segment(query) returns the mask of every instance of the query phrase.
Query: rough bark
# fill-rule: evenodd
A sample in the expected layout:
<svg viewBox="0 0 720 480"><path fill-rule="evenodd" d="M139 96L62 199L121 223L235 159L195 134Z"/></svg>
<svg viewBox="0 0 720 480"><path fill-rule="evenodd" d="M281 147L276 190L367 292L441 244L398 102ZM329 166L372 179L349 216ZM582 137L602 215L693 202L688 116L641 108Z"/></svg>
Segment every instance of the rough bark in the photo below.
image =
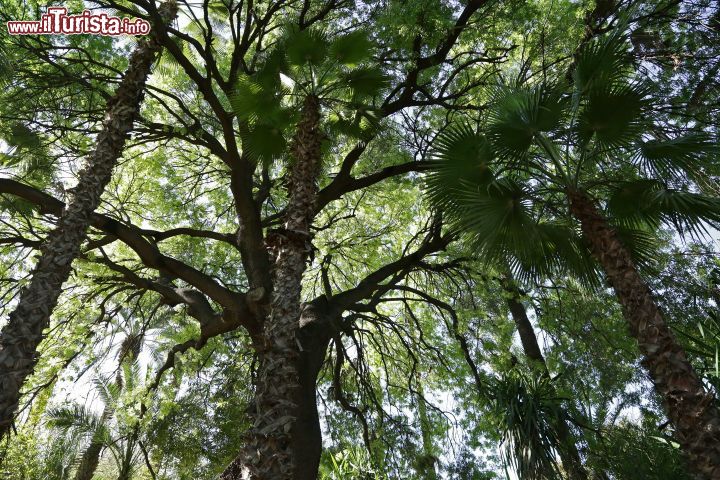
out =
<svg viewBox="0 0 720 480"><path fill-rule="evenodd" d="M583 192L569 191L571 213L580 221L584 237L589 244L595 257L602 267L622 306L624 316L643 356L642 363L649 373L656 391L663 401L667 415L675 430L675 436L696 474L702 479L715 480L720 478L720 414L712 394L707 391L692 367L683 348L677 341L668 326L649 288L640 275L627 248L622 244L617 233L599 211L593 201Z"/></svg>
<svg viewBox="0 0 720 480"><path fill-rule="evenodd" d="M519 334L524 353L535 365L541 369L542 375L549 376L549 372L545 359L539 346L533 326L528 317L525 307L520 300L520 293L510 277L502 280L503 289L510 294L506 301L512 317ZM563 465L570 478L584 480L589 477L583 464L573 436L565 419L560 418L555 425L559 439L562 444L559 454Z"/></svg>
<svg viewBox="0 0 720 480"><path fill-rule="evenodd" d="M89 445L82 454L78 468L75 474L75 480L91 480L99 464L100 457L105 444L96 433L93 437ZM106 405L103 411L101 424L103 424L112 417L112 411L110 406Z"/></svg>
<svg viewBox="0 0 720 480"><path fill-rule="evenodd" d="M20 397L20 390L25 380L32 372L37 361L37 349L61 292L62 285L69 277L73 260L77 257L81 244L85 238L91 215L100 203L100 198L111 177L113 168L121 155L128 134L138 113L145 85L151 66L162 46L154 32L149 37L142 39L130 58L128 68L117 90L108 103L103 128L97 138L97 145L85 169L81 172L79 183L71 192L71 200L61 216L56 227L50 234L41 248L40 258L33 272L30 285L22 291L17 307L10 315L9 320L0 333L0 438L9 432ZM163 21L170 22L176 17L177 7L174 0L170 0L159 7Z"/></svg>
<svg viewBox="0 0 720 480"><path fill-rule="evenodd" d="M260 364L257 375L252 416L253 424L247 434L240 454L222 474L222 480L289 480L294 477L296 466L293 437L297 422L304 414L299 403L304 386L300 382L298 367L301 357L297 336L302 316L300 299L303 274L310 249L310 230L317 194L316 179L319 167L322 135L319 128L320 108L317 97L309 96L305 99L295 137L291 147L292 162L288 190L288 200L283 229L268 234L267 242L275 259L272 297L269 316L265 322L263 334L264 345L260 345L258 353Z"/></svg>

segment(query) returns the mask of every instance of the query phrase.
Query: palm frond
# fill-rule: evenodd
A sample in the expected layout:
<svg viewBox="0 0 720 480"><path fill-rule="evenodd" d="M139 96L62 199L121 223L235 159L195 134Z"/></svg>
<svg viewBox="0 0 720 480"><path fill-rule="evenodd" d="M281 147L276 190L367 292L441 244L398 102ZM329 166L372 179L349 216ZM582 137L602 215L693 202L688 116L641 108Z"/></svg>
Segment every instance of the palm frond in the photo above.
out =
<svg viewBox="0 0 720 480"><path fill-rule="evenodd" d="M329 46L329 55L336 61L344 65L354 67L370 59L374 46L367 32L361 30L357 30L334 38Z"/></svg>
<svg viewBox="0 0 720 480"><path fill-rule="evenodd" d="M635 264L640 270L645 270L651 267L656 263L660 244L658 236L648 229L641 226L633 227L621 224L619 225L613 225L623 245L629 250Z"/></svg>
<svg viewBox="0 0 720 480"><path fill-rule="evenodd" d="M71 431L84 435L91 435L98 431L103 425L103 421L101 416L79 405L72 405L70 406L61 406L48 409L46 413L47 421L50 426L65 432Z"/></svg>
<svg viewBox="0 0 720 480"><path fill-rule="evenodd" d="M563 414L549 379L544 376L530 376L514 370L496 379L492 387L493 404L504 447L501 451L501 459L506 466L512 468L520 478L528 480L546 480L562 478L558 452L562 443L555 428Z"/></svg>
<svg viewBox="0 0 720 480"><path fill-rule="evenodd" d="M627 79L630 72L631 60L626 40L623 35L623 29L615 28L611 34L596 37L582 48L577 57L573 72L576 95L582 95L593 89L602 89Z"/></svg>
<svg viewBox="0 0 720 480"><path fill-rule="evenodd" d="M287 141L282 129L272 125L262 123L253 125L241 134L243 150L253 159L267 162L280 157L287 152Z"/></svg>
<svg viewBox="0 0 720 480"><path fill-rule="evenodd" d="M348 71L341 75L341 80L352 92L354 101L359 101L365 98L371 98L379 94L388 85L389 79L387 75L380 68L368 66L355 68Z"/></svg>
<svg viewBox="0 0 720 480"><path fill-rule="evenodd" d="M508 265L516 279L528 283L559 274L573 275L585 284L593 285L597 279L596 266L588 257L583 244L574 230L563 224L552 222L538 222L532 212L531 193L525 184L510 178L502 178L475 189L466 186L458 188L458 208L451 211L450 220L457 230L466 235L478 259L492 265Z"/></svg>
<svg viewBox="0 0 720 480"><path fill-rule="evenodd" d="M540 85L530 88L512 88L505 86L497 87L492 97L492 105L488 114L488 135L497 154L502 157L517 158L524 158L532 145L537 133L551 131L558 127L565 113L566 100L557 89L547 85Z"/></svg>
<svg viewBox="0 0 720 480"><path fill-rule="evenodd" d="M485 137L474 132L468 124L461 124L450 128L439 135L436 139L429 172L426 178L427 194L434 206L443 210L454 210L461 207L458 203L458 194L461 189L470 186L476 186L487 185L493 178L490 166L492 155L490 145Z"/></svg>
<svg viewBox="0 0 720 480"><path fill-rule="evenodd" d="M282 90L281 73L288 71L287 58L281 48L274 48L258 60L259 65L257 70L253 77L256 83L261 86L264 90L269 91L278 92Z"/></svg>
<svg viewBox="0 0 720 480"><path fill-rule="evenodd" d="M96 391L105 405L112 406L117 402L121 392L121 388L114 380L112 375L97 374L93 379L93 384Z"/></svg>
<svg viewBox="0 0 720 480"><path fill-rule="evenodd" d="M314 65L316 66L321 64L326 60L328 53L328 40L326 34L321 30L313 28L305 29L300 29L294 24L286 26L283 36L283 43L282 47L287 57L288 64L296 66Z"/></svg>
<svg viewBox="0 0 720 480"><path fill-rule="evenodd" d="M681 234L688 234L695 238L701 238L707 234L707 225L720 225L720 200L700 194L668 188L658 180L642 179L637 181L625 182L615 189L607 203L607 208L611 215L619 224L627 226L643 226L648 225L656 227L661 223L672 226Z"/></svg>
<svg viewBox="0 0 720 480"><path fill-rule="evenodd" d="M647 96L649 92L647 85L639 83L625 83L621 84L607 85L590 89L584 97L577 121L576 130L581 145L586 145L592 140L603 150L625 147L632 145L646 129L646 118L643 113L647 103Z"/></svg>
<svg viewBox="0 0 720 480"><path fill-rule="evenodd" d="M232 92L228 95L228 99L233 110L239 120L253 123L260 120L267 121L268 118L273 118L281 114L282 108L279 98L280 94L285 93L274 90L270 90L265 86L251 77L244 75L239 78L236 83Z"/></svg>
<svg viewBox="0 0 720 480"><path fill-rule="evenodd" d="M653 139L640 142L634 160L648 174L657 178L679 179L683 175L693 178L698 178L701 174L703 167L715 161L720 151L717 142L705 133L694 133L669 139Z"/></svg>

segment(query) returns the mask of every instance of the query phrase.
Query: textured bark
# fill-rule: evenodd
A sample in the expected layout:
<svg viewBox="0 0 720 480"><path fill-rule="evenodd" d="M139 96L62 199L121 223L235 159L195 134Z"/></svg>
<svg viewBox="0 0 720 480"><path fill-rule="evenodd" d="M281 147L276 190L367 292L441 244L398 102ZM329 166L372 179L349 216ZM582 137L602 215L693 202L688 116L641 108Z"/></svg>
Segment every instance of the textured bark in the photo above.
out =
<svg viewBox="0 0 720 480"><path fill-rule="evenodd" d="M593 201L581 192L571 191L569 195L571 212L580 222L584 236L592 248L593 254L602 267L620 302L631 333L637 341L643 357L642 363L649 373L657 392L663 401L668 417L675 429L675 436L699 478L710 480L720 479L720 414L712 394L706 391L701 381L693 369L683 349L675 339L649 289L639 274L627 249L620 240L616 232L598 210Z"/></svg>
<svg viewBox="0 0 720 480"><path fill-rule="evenodd" d="M222 474L222 480L289 480L294 477L296 466L293 437L296 422L301 414L299 402L303 389L300 383L298 367L301 357L297 336L302 318L300 298L303 274L310 249L310 227L317 195L316 181L319 167L322 135L319 128L320 108L318 98L309 95L305 100L291 149L292 162L288 190L288 202L283 228L268 235L267 241L275 259L272 297L269 316L265 322L263 334L264 345L260 345L258 353L260 362L255 387L254 410L252 414L253 425L248 432L240 454Z"/></svg>
<svg viewBox="0 0 720 480"><path fill-rule="evenodd" d="M506 301L512 317L518 331L523 348L524 354L540 368L543 375L549 377L549 373L545 359L539 346L535 332L524 305L520 302L520 293L511 278L505 278L502 282L503 287L510 295ZM583 464L573 436L565 419L558 419L555 425L559 439L563 447L559 453L563 466L571 479L585 480L589 477Z"/></svg>
<svg viewBox="0 0 720 480"><path fill-rule="evenodd" d="M111 177L113 168L121 155L128 134L138 113L145 85L151 66L162 47L154 31L150 36L141 40L131 55L128 68L117 90L108 103L103 128L97 138L97 145L86 167L80 174L79 184L71 191L71 200L61 216L56 227L50 234L41 248L40 258L33 272L30 285L22 291L17 307L10 315L9 320L0 333L0 438L9 432L20 397L20 390L25 380L32 372L37 361L37 348L49 323L50 316L60 296L62 285L69 277L73 260L77 257L93 212L99 205L101 196ZM175 19L177 10L176 1L172 0L160 6L160 15L166 23Z"/></svg>
<svg viewBox="0 0 720 480"><path fill-rule="evenodd" d="M96 435L94 435L88 447L82 454L78 468L75 475L75 480L91 480L99 464L100 456L105 445L102 440ZM103 411L101 424L105 424L112 416L112 411L110 406L106 405Z"/></svg>
<svg viewBox="0 0 720 480"><path fill-rule="evenodd" d="M418 473L423 480L438 480L436 468L439 459L434 455L434 446L432 440L431 422L428 414L423 391L421 375L417 372L416 376L417 380L417 392L416 399L418 406L418 417L422 441L422 455L418 467Z"/></svg>

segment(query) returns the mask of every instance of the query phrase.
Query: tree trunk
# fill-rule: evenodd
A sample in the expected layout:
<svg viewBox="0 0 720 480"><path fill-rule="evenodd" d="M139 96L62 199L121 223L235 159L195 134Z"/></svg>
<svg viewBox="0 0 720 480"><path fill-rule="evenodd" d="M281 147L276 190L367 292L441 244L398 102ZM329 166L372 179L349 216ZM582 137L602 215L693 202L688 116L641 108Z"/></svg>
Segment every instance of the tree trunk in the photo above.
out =
<svg viewBox="0 0 720 480"><path fill-rule="evenodd" d="M161 47L156 35L151 35L148 39L140 41L130 57L128 69L113 97L109 100L103 127L97 138L97 145L86 168L81 172L79 183L71 192L71 199L61 216L56 227L50 234L41 248L41 255L33 273L30 285L21 292L19 303L0 333L0 438L9 432L20 397L20 390L25 380L32 372L37 361L37 350L61 292L62 285L69 277L73 260L77 257L81 244L85 238L90 216L98 206L105 187L111 178L112 170L121 154L127 137L139 110L145 85L151 66ZM177 8L174 0L170 0L160 7L160 14L165 22L171 22L176 16Z"/></svg>
<svg viewBox="0 0 720 480"><path fill-rule="evenodd" d="M91 480L96 470L99 463L101 453L104 446L103 443L93 441L83 454L82 458L75 475L75 480Z"/></svg>
<svg viewBox="0 0 720 480"><path fill-rule="evenodd" d="M75 480L91 480L99 464L100 456L105 445L101 438L98 438L98 434L94 434L88 447L83 453L77 470L75 476ZM112 415L112 411L110 406L106 405L103 411L101 425L108 421Z"/></svg>
<svg viewBox="0 0 720 480"><path fill-rule="evenodd" d="M549 372L545 359L539 346L535 332L524 305L520 302L520 293L512 278L507 277L501 281L503 289L510 294L506 302L519 334L525 355L540 369L543 376L549 377ZM583 464L572 433L565 419L558 419L555 425L559 440L562 444L559 453L563 466L571 479L587 480L588 474Z"/></svg>
<svg viewBox="0 0 720 480"><path fill-rule="evenodd" d="M318 475L322 446L321 428L318 414L316 393L317 389L317 378L324 362L331 337L331 322L339 315L335 312L328 310L325 297L322 297L310 304L305 304L302 313L298 335L298 342L301 348L297 364L300 385L296 398L297 412L295 422L291 433L295 466L293 480L316 480Z"/></svg>
<svg viewBox="0 0 720 480"><path fill-rule="evenodd" d="M102 439L96 433L91 440L90 444L83 453L77 470L75 476L75 480L91 480L99 464L100 457L105 444ZM118 391L122 391L125 383L122 374L125 361L136 361L142 347L142 336L130 335L122 342L118 358L117 370L115 380ZM101 425L106 425L109 420L113 417L114 413L113 405L108 402L105 406L101 418Z"/></svg>
<svg viewBox="0 0 720 480"><path fill-rule="evenodd" d="M416 384L414 395L417 403L417 411L422 443L422 452L416 461L416 470L422 480L438 480L436 468L439 459L435 456L435 450L432 437L432 426L430 416L428 415L423 382L422 373L418 365L414 371L414 375ZM410 337L414 351L419 352L420 350L419 341L417 332L413 329Z"/></svg>
<svg viewBox="0 0 720 480"><path fill-rule="evenodd" d="M720 478L720 412L716 406L714 396L707 392L692 367L682 346L676 341L648 287L639 274L626 247L621 242L616 232L598 210L592 200L582 192L570 191L569 196L571 213L580 221L583 233L591 248L593 254L602 267L620 302L632 335L637 341L643 357L642 363L649 372L657 393L662 398L668 417L675 429L675 435L691 466L701 478L709 480Z"/></svg>
<svg viewBox="0 0 720 480"><path fill-rule="evenodd" d="M435 455L435 451L432 439L431 424L430 418L427 412L427 407L425 403L424 394L420 372L416 371L417 385L417 391L416 400L418 404L418 418L421 432L422 444L422 455L418 466L421 467L418 472L423 480L438 480L436 468L439 459Z"/></svg>
<svg viewBox="0 0 720 480"><path fill-rule="evenodd" d="M273 290L269 316L265 322L263 334L264 345L260 345L258 353L260 364L257 374L252 427L248 431L240 454L222 474L222 480L291 480L305 459L295 457L295 450L302 451L304 447L293 442L293 433L298 433L297 422L311 421L301 409L307 408L311 398L302 395L309 386L300 384L298 365L302 360L297 335L301 320L301 295L302 279L310 249L310 229L317 193L316 179L319 167L322 135L320 129L320 107L318 98L311 95L305 98L298 127L291 148L292 159L286 215L283 229L268 233L267 243L275 258ZM312 388L314 405L314 379Z"/></svg>

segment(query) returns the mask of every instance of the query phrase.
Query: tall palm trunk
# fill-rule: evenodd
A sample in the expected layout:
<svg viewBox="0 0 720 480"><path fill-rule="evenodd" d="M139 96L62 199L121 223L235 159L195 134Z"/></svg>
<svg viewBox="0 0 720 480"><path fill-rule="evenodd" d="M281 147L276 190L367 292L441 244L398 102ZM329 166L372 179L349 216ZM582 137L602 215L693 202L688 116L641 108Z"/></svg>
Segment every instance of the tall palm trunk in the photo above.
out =
<svg viewBox="0 0 720 480"><path fill-rule="evenodd" d="M101 454L105 444L99 433L95 433L92 438L89 445L82 454L78 468L75 474L75 480L91 480L99 464ZM100 423L103 425L112 417L112 405L106 404L103 410Z"/></svg>
<svg viewBox="0 0 720 480"><path fill-rule="evenodd" d="M582 192L569 191L571 213L580 221L584 236L590 245L594 255L602 267L620 302L631 333L637 341L643 357L642 363L649 372L657 392L663 400L668 417L674 427L676 436L692 467L702 479L720 479L720 412L716 406L714 397L705 388L693 369L682 346L676 341L648 287L639 274L626 247L621 242L616 232L598 210L592 200Z"/></svg>
<svg viewBox="0 0 720 480"><path fill-rule="evenodd" d="M275 256L273 288L270 312L264 326L264 344L259 352L260 364L256 380L253 417L253 425L248 432L240 454L222 474L222 480L289 480L294 478L298 462L304 459L294 459L291 434L295 420L299 415L296 398L300 389L298 362L300 355L297 337L301 312L301 283L310 247L310 229L317 192L316 181L319 167L322 135L319 128L320 108L317 96L307 96L304 101L301 117L291 149L292 160L288 203L283 229L269 234L267 241Z"/></svg>
<svg viewBox="0 0 720 480"><path fill-rule="evenodd" d="M99 464L101 454L103 449L106 445L104 440L97 432L91 439L90 443L83 453L81 457L79 465L75 475L75 480L91 480ZM142 337L132 335L128 335L121 345L118 355L118 360L115 384L119 393L123 390L125 382L122 375L124 362L128 360L131 362L137 360L142 346ZM114 409L112 403L107 401L102 414L100 424L105 426L114 414Z"/></svg>
<svg viewBox="0 0 720 480"><path fill-rule="evenodd" d="M113 168L121 155L128 134L138 113L146 81L153 62L161 47L158 37L153 34L145 40L141 40L131 55L128 68L117 90L108 103L103 129L97 137L97 145L85 169L81 172L79 183L72 191L71 200L61 216L56 227L50 234L41 248L41 255L33 273L30 285L22 291L17 307L10 315L9 320L0 333L0 438L9 432L20 397L20 390L25 380L32 372L37 361L37 349L61 292L62 284L68 279L73 261L79 253L80 247L86 236L90 216L100 203L100 198L111 177ZM170 22L175 18L177 10L175 0L169 0L159 8L164 22Z"/></svg>
<svg viewBox="0 0 720 480"><path fill-rule="evenodd" d="M533 326L528 317L525 307L520 300L520 292L512 279L508 276L501 281L503 289L509 294L506 301L512 317L519 334L525 355L539 368L543 376L549 377L549 372L545 359L539 346ZM563 466L571 479L586 480L588 476L569 426L564 418L558 418L554 425L559 439L562 444L559 453Z"/></svg>

